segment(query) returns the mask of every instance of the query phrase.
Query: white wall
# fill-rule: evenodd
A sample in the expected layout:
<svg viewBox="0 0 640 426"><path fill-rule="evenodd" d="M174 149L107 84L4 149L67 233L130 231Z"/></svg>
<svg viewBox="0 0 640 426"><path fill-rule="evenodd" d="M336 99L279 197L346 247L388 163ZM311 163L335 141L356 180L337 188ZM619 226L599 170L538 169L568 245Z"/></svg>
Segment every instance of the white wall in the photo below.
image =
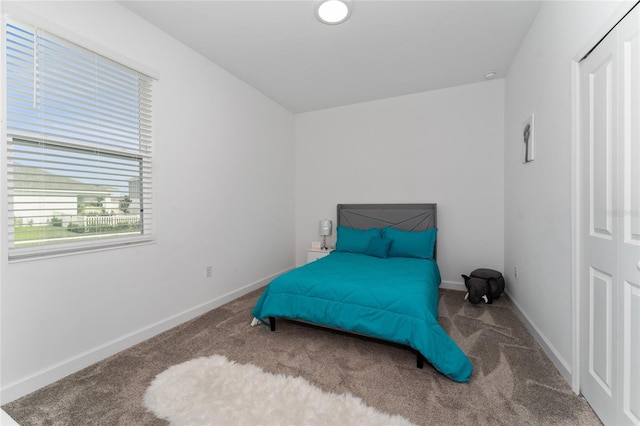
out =
<svg viewBox="0 0 640 426"><path fill-rule="evenodd" d="M503 270L503 184L504 81L498 80L399 97L295 115L296 167L296 263L301 264L312 241L318 241L318 221L323 218L336 219L336 203L405 203L436 202L438 206L438 259L445 286L463 287L460 275L481 266ZM335 234L329 239L334 245Z"/></svg>
<svg viewBox="0 0 640 426"><path fill-rule="evenodd" d="M0 255L2 402L6 402L205 311L264 283L266 279L294 265L294 176L293 115L258 92L113 2L20 2L19 7L159 72L154 91L154 205L156 244L18 263L8 263L5 244ZM6 214L2 215L0 241L6 241ZM206 280L204 273L205 265L213 265L214 277Z"/></svg>
<svg viewBox="0 0 640 426"><path fill-rule="evenodd" d="M575 58L597 42L616 21L615 16L619 18L620 2L544 2L506 77L505 119L505 264L509 294L541 339L558 367L569 382L573 370L572 293L572 153L572 63ZM522 124L530 113L535 113L535 161L526 165L522 164ZM519 266L519 278L514 277L514 264ZM626 2L628 10L633 2Z"/></svg>

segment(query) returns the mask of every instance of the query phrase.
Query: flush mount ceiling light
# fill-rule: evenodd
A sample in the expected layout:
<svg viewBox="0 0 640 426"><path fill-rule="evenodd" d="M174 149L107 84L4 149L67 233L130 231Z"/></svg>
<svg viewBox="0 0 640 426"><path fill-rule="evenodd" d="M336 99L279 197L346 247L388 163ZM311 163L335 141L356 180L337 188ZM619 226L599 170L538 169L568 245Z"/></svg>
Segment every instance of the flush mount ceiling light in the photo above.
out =
<svg viewBox="0 0 640 426"><path fill-rule="evenodd" d="M485 74L484 75L484 79L487 80L491 80L495 78L497 74L495 71L490 71Z"/></svg>
<svg viewBox="0 0 640 426"><path fill-rule="evenodd" d="M342 23L348 19L351 13L351 5L349 0L318 0L315 6L315 16L323 23L333 25Z"/></svg>

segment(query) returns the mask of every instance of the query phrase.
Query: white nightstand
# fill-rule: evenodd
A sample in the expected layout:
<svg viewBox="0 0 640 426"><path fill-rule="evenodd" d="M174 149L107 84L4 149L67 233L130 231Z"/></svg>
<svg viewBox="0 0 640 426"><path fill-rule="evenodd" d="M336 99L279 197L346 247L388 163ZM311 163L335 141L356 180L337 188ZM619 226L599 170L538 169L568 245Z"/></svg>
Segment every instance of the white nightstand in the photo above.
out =
<svg viewBox="0 0 640 426"><path fill-rule="evenodd" d="M309 249L307 252L307 263L309 263L324 257L328 255L334 249L321 250L323 249Z"/></svg>

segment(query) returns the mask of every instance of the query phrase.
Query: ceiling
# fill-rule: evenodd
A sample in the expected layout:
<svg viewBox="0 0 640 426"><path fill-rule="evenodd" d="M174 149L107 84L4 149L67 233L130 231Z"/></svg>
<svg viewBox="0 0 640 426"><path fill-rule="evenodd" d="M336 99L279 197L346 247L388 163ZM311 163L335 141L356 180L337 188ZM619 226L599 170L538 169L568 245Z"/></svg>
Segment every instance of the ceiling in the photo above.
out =
<svg viewBox="0 0 640 426"><path fill-rule="evenodd" d="M314 15L314 0L205 1L152 0L141 1L121 0L121 4L293 112L298 113L449 87L483 81L486 72L495 71L498 79L505 75L540 6L540 1L458 1L352 0L353 11L350 18L341 25L321 24Z"/></svg>

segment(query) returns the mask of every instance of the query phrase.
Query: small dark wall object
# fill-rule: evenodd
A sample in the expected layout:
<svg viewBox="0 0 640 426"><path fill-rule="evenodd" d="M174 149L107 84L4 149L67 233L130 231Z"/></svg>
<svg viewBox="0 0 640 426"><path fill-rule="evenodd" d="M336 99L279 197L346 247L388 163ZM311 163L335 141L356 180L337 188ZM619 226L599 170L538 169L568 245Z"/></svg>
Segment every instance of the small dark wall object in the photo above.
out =
<svg viewBox="0 0 640 426"><path fill-rule="evenodd" d="M504 290L505 286L504 278L500 272L490 269L475 269L469 276L465 275L462 275L465 281L468 292L465 297L471 304L479 304L483 299L485 303L490 304L501 295Z"/></svg>

